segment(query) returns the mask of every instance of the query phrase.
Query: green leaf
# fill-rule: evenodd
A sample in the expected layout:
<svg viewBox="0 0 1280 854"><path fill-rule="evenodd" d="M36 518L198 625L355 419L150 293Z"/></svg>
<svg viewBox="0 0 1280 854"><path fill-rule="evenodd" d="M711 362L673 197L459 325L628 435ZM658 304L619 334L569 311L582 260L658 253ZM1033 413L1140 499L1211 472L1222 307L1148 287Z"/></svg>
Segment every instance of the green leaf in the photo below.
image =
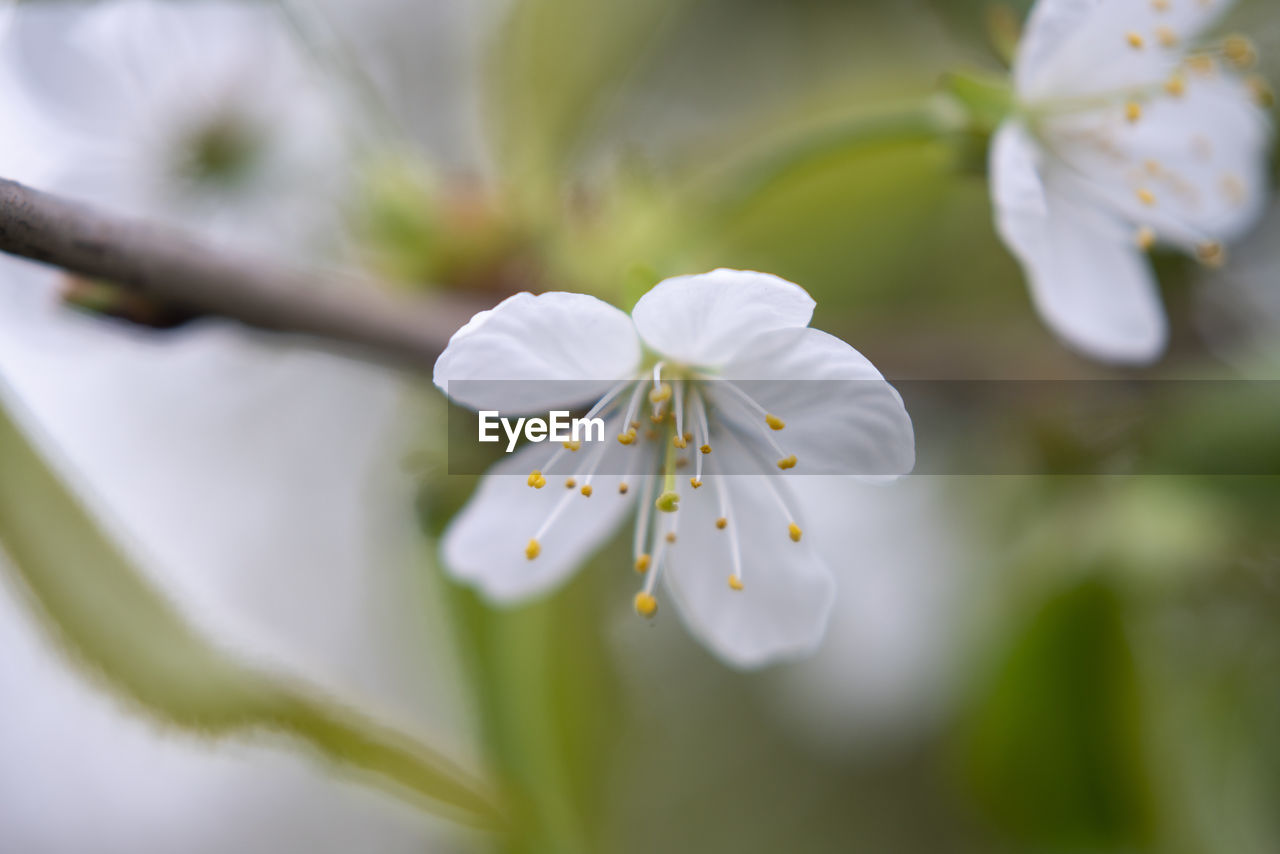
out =
<svg viewBox="0 0 1280 854"><path fill-rule="evenodd" d="M122 697L157 719L209 737L264 730L285 734L312 748L340 769L405 796L421 806L472 824L497 825L498 813L481 787L431 748L305 690L240 663L201 637L145 578L106 535L26 439L11 416L0 405L0 542L41 614L71 657Z"/></svg>
<svg viewBox="0 0 1280 854"><path fill-rule="evenodd" d="M1126 638L1121 600L1103 580L1089 580L1052 598L1015 637L1012 649L978 703L968 729L967 770L970 784L987 817L1027 850L1147 850L1152 836L1152 804L1142 748L1140 703L1135 660Z"/></svg>

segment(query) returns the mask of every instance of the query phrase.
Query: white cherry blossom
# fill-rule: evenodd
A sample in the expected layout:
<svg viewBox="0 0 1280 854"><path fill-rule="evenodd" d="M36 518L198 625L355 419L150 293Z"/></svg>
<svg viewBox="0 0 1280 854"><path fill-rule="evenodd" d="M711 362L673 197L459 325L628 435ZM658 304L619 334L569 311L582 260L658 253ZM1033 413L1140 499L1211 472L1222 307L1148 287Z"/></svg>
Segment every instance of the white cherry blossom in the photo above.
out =
<svg viewBox="0 0 1280 854"><path fill-rule="evenodd" d="M1061 338L1084 354L1107 361L1142 364L1158 357L1166 346L1167 326L1154 275L1144 252L1159 243L1191 253L1212 266L1223 262L1227 243L1241 236L1263 211L1267 192L1266 159L1272 131L1262 107L1271 97L1262 79L1247 73L1257 56L1249 41L1237 35L1211 46L1203 35L1230 3L1223 0L1040 0L1030 14L1015 66L1016 111L997 132L991 151L991 182L999 234L1024 267L1038 312Z"/></svg>
<svg viewBox="0 0 1280 854"><path fill-rule="evenodd" d="M821 640L833 596L833 576L804 531L786 474L849 474L880 480L907 472L915 465L911 422L898 394L864 356L834 336L808 327L815 302L801 287L771 275L720 270L662 281L638 301L631 316L593 297L569 293L519 294L477 316L455 336L435 367L435 383L458 402L475 409L519 413L566 409L595 402L588 414L606 419L606 441L562 446L531 444L495 466L444 536L445 566L496 602L514 602L558 585L625 520L634 513L633 568L644 576L634 607L646 618L656 614L659 577L693 633L726 661L745 668L808 652ZM467 383L478 379L520 382Z"/></svg>

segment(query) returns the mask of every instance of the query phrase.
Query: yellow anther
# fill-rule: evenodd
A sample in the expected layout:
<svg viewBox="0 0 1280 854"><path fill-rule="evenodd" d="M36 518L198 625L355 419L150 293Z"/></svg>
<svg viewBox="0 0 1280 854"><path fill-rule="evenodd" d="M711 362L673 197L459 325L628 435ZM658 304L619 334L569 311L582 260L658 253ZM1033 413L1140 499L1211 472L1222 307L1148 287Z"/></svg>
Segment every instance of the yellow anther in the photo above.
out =
<svg viewBox="0 0 1280 854"><path fill-rule="evenodd" d="M1160 163L1153 159L1144 160L1144 169L1151 177L1158 177L1162 174L1163 169Z"/></svg>
<svg viewBox="0 0 1280 854"><path fill-rule="evenodd" d="M617 438L618 442L624 445L630 445L636 440L636 430L632 428L623 433L619 434Z"/></svg>
<svg viewBox="0 0 1280 854"><path fill-rule="evenodd" d="M1205 75L1212 74L1216 67L1214 59L1211 55L1203 53L1198 53L1187 56L1186 64L1189 69L1198 74Z"/></svg>
<svg viewBox="0 0 1280 854"><path fill-rule="evenodd" d="M766 422L771 429L778 431L784 429L786 425L785 422L776 416L771 414L766 414L765 418Z"/></svg>
<svg viewBox="0 0 1280 854"><path fill-rule="evenodd" d="M702 454L710 454L712 450L711 446L708 444L703 444L699 449Z"/></svg>
<svg viewBox="0 0 1280 854"><path fill-rule="evenodd" d="M687 446L687 440L682 436L677 435L673 437L673 446L679 449L685 449Z"/></svg>
<svg viewBox="0 0 1280 854"><path fill-rule="evenodd" d="M571 440L563 443L563 447L573 453L581 449L581 440Z"/></svg>
<svg viewBox="0 0 1280 854"><path fill-rule="evenodd" d="M1142 49L1146 43L1140 34L1132 31L1126 34L1126 40L1130 47L1134 49Z"/></svg>
<svg viewBox="0 0 1280 854"><path fill-rule="evenodd" d="M1165 26L1157 27L1156 34L1157 40L1163 47L1170 48L1175 47L1178 43L1179 39L1176 33L1171 27Z"/></svg>
<svg viewBox="0 0 1280 854"><path fill-rule="evenodd" d="M665 539L668 544L673 544L677 541L677 536L675 532L669 532L665 535Z"/></svg>
<svg viewBox="0 0 1280 854"><path fill-rule="evenodd" d="M646 439L652 441L657 439L658 435L657 431L652 429L648 429L645 433Z"/></svg>
<svg viewBox="0 0 1280 854"><path fill-rule="evenodd" d="M1138 199L1143 205L1150 206L1154 206L1157 200L1153 192L1146 188L1139 188L1136 193Z"/></svg>
<svg viewBox="0 0 1280 854"><path fill-rule="evenodd" d="M716 527L722 530L726 528L728 521L726 517L721 517L716 520Z"/></svg>
<svg viewBox="0 0 1280 854"><path fill-rule="evenodd" d="M1246 82L1257 104L1262 107L1268 109L1272 108L1275 104L1275 98L1274 93L1266 79L1259 75L1251 75Z"/></svg>
<svg viewBox="0 0 1280 854"><path fill-rule="evenodd" d="M650 421L655 424L662 424L666 419L666 413L661 411L650 414Z"/></svg>
<svg viewBox="0 0 1280 854"><path fill-rule="evenodd" d="M662 403L670 399L672 395L672 390L670 385L666 383L662 383L650 390L648 397L650 402L655 405Z"/></svg>
<svg viewBox="0 0 1280 854"><path fill-rule="evenodd" d="M790 538L794 542L799 542L802 536L802 532L798 525L790 522L788 530Z"/></svg>
<svg viewBox="0 0 1280 854"><path fill-rule="evenodd" d="M1151 250L1155 245L1157 238L1156 232L1150 226L1143 226L1138 229L1136 236L1136 242L1140 249L1147 251Z"/></svg>
<svg viewBox="0 0 1280 854"><path fill-rule="evenodd" d="M1223 266L1226 260L1226 252L1224 246L1215 240L1200 244L1196 249L1196 258L1207 267L1217 268Z"/></svg>
<svg viewBox="0 0 1280 854"><path fill-rule="evenodd" d="M532 561L540 555L541 549L540 543L535 539L530 539L525 549L525 554L528 560Z"/></svg>
<svg viewBox="0 0 1280 854"><path fill-rule="evenodd" d="M573 478L568 478L565 482L565 487L568 489L572 489L576 487L576 480Z"/></svg>
<svg viewBox="0 0 1280 854"><path fill-rule="evenodd" d="M778 468L782 470L787 470L793 468L797 465L797 458L794 454L778 461L777 464Z"/></svg>
<svg viewBox="0 0 1280 854"><path fill-rule="evenodd" d="M627 483L623 482L624 483L620 483L618 489L619 493L624 495L628 493L629 487Z"/></svg>
<svg viewBox="0 0 1280 854"><path fill-rule="evenodd" d="M634 565L635 572L642 574L648 571L651 563L651 556L648 554L641 554L636 559Z"/></svg>
<svg viewBox="0 0 1280 854"><path fill-rule="evenodd" d="M1178 75L1174 75L1167 80L1164 85L1165 92L1174 97L1180 97L1184 95L1186 90L1186 83L1184 78Z"/></svg>
<svg viewBox="0 0 1280 854"><path fill-rule="evenodd" d="M541 471L535 470L530 473L527 482L528 486L536 489L540 489L546 485L546 480Z"/></svg>
<svg viewBox="0 0 1280 854"><path fill-rule="evenodd" d="M593 487L589 484L584 484L581 488L581 494L585 497L590 497L593 493Z"/></svg>
<svg viewBox="0 0 1280 854"><path fill-rule="evenodd" d="M1170 6L1170 0L1152 0L1151 4L1153 9L1158 12L1165 12L1169 10Z"/></svg>
<svg viewBox="0 0 1280 854"><path fill-rule="evenodd" d="M641 616L647 618L651 618L657 613L658 607L657 600L650 594L642 592L636 595L634 602L634 606L637 613Z"/></svg>
<svg viewBox="0 0 1280 854"><path fill-rule="evenodd" d="M1129 101L1125 106L1125 117L1128 122L1135 123L1141 119L1142 115L1142 107L1137 101Z"/></svg>
<svg viewBox="0 0 1280 854"><path fill-rule="evenodd" d="M679 497L678 493L672 492L664 492L655 500L655 506L659 511L666 512L675 512L678 508Z"/></svg>
<svg viewBox="0 0 1280 854"><path fill-rule="evenodd" d="M1222 178L1221 184L1223 193L1232 204L1241 205L1246 201L1248 195L1246 186L1238 176L1234 175L1227 175Z"/></svg>
<svg viewBox="0 0 1280 854"><path fill-rule="evenodd" d="M1249 68L1257 63L1257 51L1251 40L1241 35L1233 35L1224 40L1223 47L1223 53L1232 64L1239 68Z"/></svg>
<svg viewBox="0 0 1280 854"><path fill-rule="evenodd" d="M690 484L693 489L697 489L704 485L702 481L696 478L690 478Z"/></svg>
<svg viewBox="0 0 1280 854"><path fill-rule="evenodd" d="M741 591L745 588L740 577L736 575L730 575L728 581L730 588L735 591Z"/></svg>

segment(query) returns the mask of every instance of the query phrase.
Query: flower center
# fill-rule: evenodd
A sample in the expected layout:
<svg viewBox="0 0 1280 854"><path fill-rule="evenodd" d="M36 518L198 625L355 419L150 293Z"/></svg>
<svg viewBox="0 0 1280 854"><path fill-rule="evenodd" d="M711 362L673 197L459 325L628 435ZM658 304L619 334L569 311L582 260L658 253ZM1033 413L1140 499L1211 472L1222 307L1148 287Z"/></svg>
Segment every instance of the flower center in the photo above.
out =
<svg viewBox="0 0 1280 854"><path fill-rule="evenodd" d="M714 500L716 507L715 528L726 532L724 545L730 591L745 590L740 542L730 525L734 510L724 477L711 477L712 493L693 495L704 486L704 474L718 468L722 476L731 473L723 454L714 453L718 436L733 435L732 448L747 448L763 442L776 456L773 462L758 459L748 451L734 465L752 464L784 522L778 534L798 543L802 535L795 513L770 471L794 469L798 461L780 445L775 435L787 427L783 419L768 411L737 383L687 367L659 362L642 374L615 386L590 409L587 418L600 416L617 426L616 438L627 456L617 493L628 496L632 479L639 479L639 503L633 539L633 568L646 578L634 604L639 615L652 618L657 612L656 585L673 549L678 548L681 502ZM526 486L540 490L548 484L547 474L569 455L581 455L582 462L564 482L564 493L528 543L524 552L531 562L541 555L544 535L564 516L577 494L590 499L594 493L592 484L606 455L607 443L601 442L584 452L580 443L569 443L558 449L541 469L530 472ZM680 472L693 468L686 487Z"/></svg>

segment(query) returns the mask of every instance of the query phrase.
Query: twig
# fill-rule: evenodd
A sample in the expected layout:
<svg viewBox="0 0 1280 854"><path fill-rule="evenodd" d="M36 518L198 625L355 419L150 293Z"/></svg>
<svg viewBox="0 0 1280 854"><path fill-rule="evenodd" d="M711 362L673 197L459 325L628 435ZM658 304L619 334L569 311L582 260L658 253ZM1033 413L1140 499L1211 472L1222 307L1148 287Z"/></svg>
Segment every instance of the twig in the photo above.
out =
<svg viewBox="0 0 1280 854"><path fill-rule="evenodd" d="M219 249L163 226L120 217L0 178L0 251L56 266L82 276L114 282L162 304L198 314L222 316L259 329L310 336L355 348L378 359L429 370L450 336L477 308L443 296L412 300L326 274L311 274Z"/></svg>

